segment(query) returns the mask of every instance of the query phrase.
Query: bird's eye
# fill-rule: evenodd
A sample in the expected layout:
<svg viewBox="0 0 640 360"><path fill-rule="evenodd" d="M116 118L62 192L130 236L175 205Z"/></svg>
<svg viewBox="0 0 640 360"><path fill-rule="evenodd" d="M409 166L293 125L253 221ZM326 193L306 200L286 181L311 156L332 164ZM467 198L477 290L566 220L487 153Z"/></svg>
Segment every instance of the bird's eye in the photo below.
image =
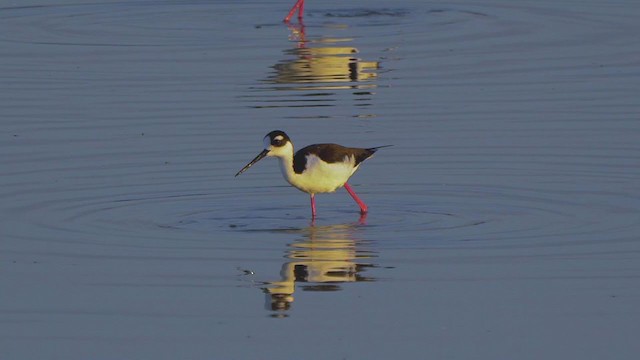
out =
<svg viewBox="0 0 640 360"><path fill-rule="evenodd" d="M271 140L271 145L278 147L283 145L284 141L284 138L280 135L279 135L275 137Z"/></svg>

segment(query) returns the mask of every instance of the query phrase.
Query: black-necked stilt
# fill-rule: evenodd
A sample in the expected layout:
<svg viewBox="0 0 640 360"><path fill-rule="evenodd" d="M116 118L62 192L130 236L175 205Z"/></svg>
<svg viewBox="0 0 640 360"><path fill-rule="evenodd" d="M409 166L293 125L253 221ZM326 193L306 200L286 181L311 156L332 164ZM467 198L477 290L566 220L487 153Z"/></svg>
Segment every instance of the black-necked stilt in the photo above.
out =
<svg viewBox="0 0 640 360"><path fill-rule="evenodd" d="M282 172L284 177L291 185L304 192L310 194L311 202L312 218L316 217L315 194L333 192L341 187L345 188L359 206L362 214L367 213L367 206L355 193L347 182L363 161L371 157L379 148L386 147L390 145L368 148L350 148L335 144L318 144L310 145L294 153L293 145L287 134L278 129L267 134L264 138L264 150L234 176L238 176L264 157L271 156L279 158Z"/></svg>
<svg viewBox="0 0 640 360"><path fill-rule="evenodd" d="M299 21L302 21L303 17L304 5L304 0L297 0L293 7L291 9L286 17L285 16L284 22L289 22L291 18L292 18L296 11L298 11L298 17Z"/></svg>

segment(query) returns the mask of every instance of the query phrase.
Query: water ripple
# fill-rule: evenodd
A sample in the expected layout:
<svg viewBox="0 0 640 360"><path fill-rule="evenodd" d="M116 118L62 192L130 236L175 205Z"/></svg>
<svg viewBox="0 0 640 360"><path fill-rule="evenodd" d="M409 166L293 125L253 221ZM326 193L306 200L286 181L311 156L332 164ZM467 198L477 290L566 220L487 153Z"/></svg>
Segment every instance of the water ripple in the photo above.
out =
<svg viewBox="0 0 640 360"><path fill-rule="evenodd" d="M379 248L517 248L588 247L600 241L629 244L637 221L638 197L637 58L627 15L526 6L417 5L406 9L369 8L316 11L308 27L254 26L259 18L246 19L244 31L234 32L233 2L213 7L209 2L106 3L11 7L0 10L3 23L25 31L2 32L0 42L15 50L2 59L4 148L1 200L12 225L3 234L19 241L7 246L9 251L30 251L45 242L56 255L77 246L84 254L109 250L112 256L126 256L126 251L211 248L238 249L254 240L247 248L260 249L257 239L303 237L310 227L307 196L284 187L272 163L239 180L231 176L254 149L259 149L263 129L286 126L314 141L333 141L356 145L396 143L396 147L366 164L355 179L372 212L357 228L359 241L374 241ZM344 193L319 197L319 227L358 221L357 210ZM211 36L222 31L230 38Z"/></svg>

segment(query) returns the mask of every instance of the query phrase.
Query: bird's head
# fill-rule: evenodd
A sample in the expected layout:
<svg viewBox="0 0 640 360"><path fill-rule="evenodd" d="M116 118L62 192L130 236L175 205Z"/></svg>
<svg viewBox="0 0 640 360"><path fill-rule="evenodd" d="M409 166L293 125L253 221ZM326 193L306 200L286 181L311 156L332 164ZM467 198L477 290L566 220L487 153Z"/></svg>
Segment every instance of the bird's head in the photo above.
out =
<svg viewBox="0 0 640 360"><path fill-rule="evenodd" d="M234 176L239 175L247 170L257 162L268 156L283 158L293 156L293 145L289 137L285 132L278 130L274 130L266 135L263 140L264 146L264 150L260 153Z"/></svg>

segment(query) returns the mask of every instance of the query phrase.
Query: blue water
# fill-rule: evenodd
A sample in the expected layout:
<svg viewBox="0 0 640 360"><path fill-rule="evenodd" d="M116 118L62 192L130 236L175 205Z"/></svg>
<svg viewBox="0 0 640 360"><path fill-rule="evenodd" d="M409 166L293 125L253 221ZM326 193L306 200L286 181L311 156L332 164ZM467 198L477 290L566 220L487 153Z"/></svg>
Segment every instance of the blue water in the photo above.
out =
<svg viewBox="0 0 640 360"><path fill-rule="evenodd" d="M640 110L639 3L632 1L597 2L509 1L440 3L417 1L307 1L304 25L280 23L293 1L116 1L50 2L30 0L0 4L0 150L0 346L3 359L210 359L293 358L575 359L635 359L640 351L635 335L640 331ZM232 175L262 150L262 137L274 128L288 132L297 148L313 143L333 142L360 148L391 144L365 163L350 182L371 210L364 218L345 190L317 195L318 220L311 222L308 196L286 185L275 160L265 159L237 178Z"/></svg>

